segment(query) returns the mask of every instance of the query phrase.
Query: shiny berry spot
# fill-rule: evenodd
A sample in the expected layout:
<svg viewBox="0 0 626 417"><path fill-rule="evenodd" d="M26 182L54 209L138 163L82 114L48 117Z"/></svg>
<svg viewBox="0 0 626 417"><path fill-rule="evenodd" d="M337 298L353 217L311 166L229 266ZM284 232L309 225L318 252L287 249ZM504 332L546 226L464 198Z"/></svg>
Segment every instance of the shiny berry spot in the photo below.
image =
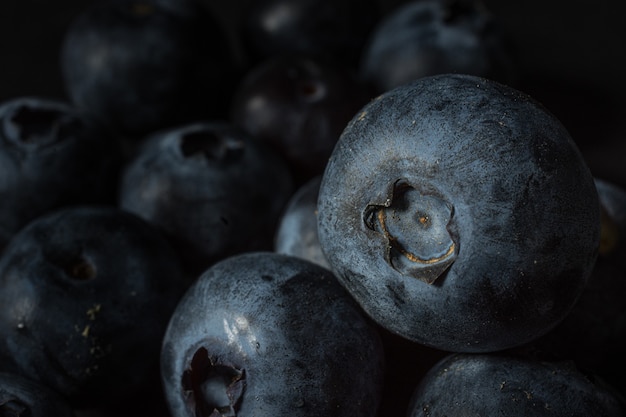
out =
<svg viewBox="0 0 626 417"><path fill-rule="evenodd" d="M224 161L239 157L243 153L244 147L242 141L227 136L216 134L215 132L197 131L193 131L185 134L181 140L180 146L183 156L187 158L199 156L203 157L209 160Z"/></svg>

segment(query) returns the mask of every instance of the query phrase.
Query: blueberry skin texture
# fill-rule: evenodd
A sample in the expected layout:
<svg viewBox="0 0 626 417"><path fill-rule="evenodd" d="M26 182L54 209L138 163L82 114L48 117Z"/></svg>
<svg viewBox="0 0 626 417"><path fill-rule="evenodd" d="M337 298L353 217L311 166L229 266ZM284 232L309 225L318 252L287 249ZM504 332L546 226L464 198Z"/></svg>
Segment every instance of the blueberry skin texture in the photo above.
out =
<svg viewBox="0 0 626 417"><path fill-rule="evenodd" d="M77 204L114 203L118 172L121 161L121 152L117 143L102 127L70 105L62 101L39 97L18 97L0 104L0 200L2 204L0 210L0 247L5 245L11 237L31 220L50 211L65 206Z"/></svg>
<svg viewBox="0 0 626 417"><path fill-rule="evenodd" d="M509 42L496 17L479 2L474 0L420 0L404 3L382 19L371 33L364 48L358 70L361 77L372 84L379 93L386 91L421 77L447 73L470 74L496 80L508 85L513 85L516 79L514 48Z"/></svg>
<svg viewBox="0 0 626 417"><path fill-rule="evenodd" d="M582 373L571 362L543 362L521 357L492 354L454 354L440 360L423 378L413 394L407 416L412 417L424 416L435 417L453 416L460 417L501 415L511 417L622 417L626 412L623 400L612 388L594 376Z"/></svg>
<svg viewBox="0 0 626 417"><path fill-rule="evenodd" d="M375 416L380 397L384 364L382 346L375 328L328 270L299 258L268 252L255 252L234 256L217 263L200 276L179 303L170 321L163 343L161 369L166 397L173 417L198 416L312 416Z"/></svg>
<svg viewBox="0 0 626 417"><path fill-rule="evenodd" d="M148 137L134 159L129 162L122 173L119 195L119 207L136 214L157 227L171 240L183 258L191 274L197 275L213 263L230 255L251 250L271 250L276 226L282 211L293 191L293 180L285 162L265 144L254 140L247 134L229 123L221 122L204 122L185 125L156 133Z"/></svg>
<svg viewBox="0 0 626 417"><path fill-rule="evenodd" d="M600 233L600 210L594 180L564 126L530 97L498 83L473 76L448 74L426 77L385 93L363 108L343 131L324 174L318 201L318 233L323 252L344 286L375 321L397 334L429 346L449 351L486 352L521 345L547 332L566 316L583 290L597 256Z"/></svg>
<svg viewBox="0 0 626 417"><path fill-rule="evenodd" d="M608 181L596 178L596 187L598 191L602 213L601 242L597 259L590 277L580 297L572 310L562 322L546 335L527 346L523 346L521 350L542 357L573 361L581 368L598 375L626 394L626 379L622 370L626 368L626 363L623 353L626 348L626 309L623 298L626 288L626 190Z"/></svg>
<svg viewBox="0 0 626 417"><path fill-rule="evenodd" d="M61 417L75 417L74 411L63 397L46 386L27 378L14 374L4 372L0 372L0 415L8 417L18 417L22 416L27 417L46 417L50 416Z"/></svg>
<svg viewBox="0 0 626 417"><path fill-rule="evenodd" d="M77 408L92 408L127 401L142 401L139 394L158 381L159 358L161 342L168 320L182 294L189 284L184 278L179 260L168 242L150 225L136 216L111 207L94 207L78 206L50 213L31 222L13 238L0 259L0 370L24 375L50 387L65 397Z"/></svg>
<svg viewBox="0 0 626 417"><path fill-rule="evenodd" d="M318 175L309 180L292 195L280 219L276 232L274 247L275 252L302 258L326 268L330 270L330 265L326 260L320 245L317 228L317 203L322 176Z"/></svg>
<svg viewBox="0 0 626 417"><path fill-rule="evenodd" d="M232 89L240 72L230 46L230 40L216 18L196 1L124 0L98 1L89 6L74 20L65 33L60 52L61 69L66 90L73 103L88 111L116 132L128 138L140 139L154 131L207 118L224 116Z"/></svg>

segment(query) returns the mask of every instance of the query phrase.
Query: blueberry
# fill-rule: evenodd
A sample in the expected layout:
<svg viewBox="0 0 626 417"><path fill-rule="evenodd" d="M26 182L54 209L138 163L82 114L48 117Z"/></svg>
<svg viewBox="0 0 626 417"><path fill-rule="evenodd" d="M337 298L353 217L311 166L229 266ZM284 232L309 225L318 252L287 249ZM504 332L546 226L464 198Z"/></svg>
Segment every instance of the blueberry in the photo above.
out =
<svg viewBox="0 0 626 417"><path fill-rule="evenodd" d="M39 97L18 97L0 104L0 199L2 203L0 210L0 246L4 246L12 236L31 220L52 210L73 204L114 203L118 171L121 160L121 151L116 141L97 123L65 102Z"/></svg>
<svg viewBox="0 0 626 417"><path fill-rule="evenodd" d="M131 138L140 138L154 131L206 118L223 116L239 71L226 33L212 13L195 1L131 0L99 1L85 8L68 27L61 46L60 58L63 81L68 94L76 105L87 110L118 133Z"/></svg>
<svg viewBox="0 0 626 417"><path fill-rule="evenodd" d="M4 372L0 372L0 415L4 417L45 417L49 416L62 417L75 417L74 412L65 398L45 385L19 375Z"/></svg>
<svg viewBox="0 0 626 417"><path fill-rule="evenodd" d="M169 318L178 300L188 285L176 254L163 236L147 223L136 216L113 207L95 206L75 206L50 213L34 220L13 237L0 260L0 370L17 373L33 379L65 396L75 408L90 408L127 402L131 398L140 401L138 394L158 381L158 364L161 341Z"/></svg>
<svg viewBox="0 0 626 417"><path fill-rule="evenodd" d="M281 217L277 227L274 248L275 252L298 257L312 262L329 269L329 265L325 258L320 245L317 228L317 202L321 180L321 175L317 175L305 183L292 195Z"/></svg>
<svg viewBox="0 0 626 417"><path fill-rule="evenodd" d="M158 132L148 137L134 159L129 162L122 174L119 202L120 207L141 217L159 228L173 243L185 261L186 268L195 275L216 261L232 254L250 250L271 250L273 243L274 231L285 204L292 193L293 182L285 162L265 144L254 140L246 133L226 122L205 122L186 125Z"/></svg>
<svg viewBox="0 0 626 417"><path fill-rule="evenodd" d="M254 67L245 75L234 92L231 109L231 121L254 137L271 145L287 162L298 184L322 173L332 150L344 127L351 118L373 96L371 89L359 82L351 71L343 65L315 57L298 55L286 57L281 56L265 60Z"/></svg>
<svg viewBox="0 0 626 417"><path fill-rule="evenodd" d="M371 83L379 92L383 92L418 78L445 73L456 73L476 75L500 81L506 84L512 84L516 78L515 59L513 49L497 19L481 2L474 0L419 0L406 2L394 9L379 22L370 35L364 49L359 67L361 77Z"/></svg>
<svg viewBox="0 0 626 417"><path fill-rule="evenodd" d="M375 416L380 398L384 361L379 335L354 302L328 270L299 258L267 252L253 252L230 257L215 264L199 277L179 303L171 318L163 343L161 366L166 396L172 415L177 417L192 416L293 416Z"/></svg>
<svg viewBox="0 0 626 417"><path fill-rule="evenodd" d="M385 93L363 108L346 127L329 161L320 186L318 205L318 232L322 250L341 282L375 321L395 333L428 346L455 351L492 351L523 344L549 331L567 315L582 292L596 259L600 234L600 210L594 180L567 131L557 119L527 95L496 82L474 76L449 74L425 77Z"/></svg>
<svg viewBox="0 0 626 417"><path fill-rule="evenodd" d="M571 362L543 362L521 357L493 354L454 354L446 357L436 364L422 380L413 395L407 417L427 416L432 417L457 416L497 416L520 417L539 416L544 417L556 416L614 417L623 416L626 411L626 407L622 397L615 390L593 375L588 375L580 371Z"/></svg>
<svg viewBox="0 0 626 417"><path fill-rule="evenodd" d="M248 59L254 64L270 57L298 54L321 57L350 66L355 67L367 37L380 17L380 4L375 0L257 0L247 3L242 13L241 39Z"/></svg>
<svg viewBox="0 0 626 417"><path fill-rule="evenodd" d="M582 369L599 375L626 393L626 379L623 374L626 364L623 353L626 348L626 308L623 301L623 295L626 291L626 211L626 190L602 179L596 179L596 187L598 191L602 212L601 242L598 257L586 286L571 312L567 316L557 327L541 338L522 348L523 352L531 352L539 357L554 358L573 361Z"/></svg>

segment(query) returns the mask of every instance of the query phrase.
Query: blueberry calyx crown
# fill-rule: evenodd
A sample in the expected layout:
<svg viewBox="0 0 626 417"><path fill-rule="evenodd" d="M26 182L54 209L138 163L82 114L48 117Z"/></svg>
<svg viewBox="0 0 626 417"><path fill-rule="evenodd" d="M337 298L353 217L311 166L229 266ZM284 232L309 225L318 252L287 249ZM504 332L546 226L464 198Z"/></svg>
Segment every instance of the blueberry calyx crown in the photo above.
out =
<svg viewBox="0 0 626 417"><path fill-rule="evenodd" d="M13 109L4 119L3 130L5 137L14 143L22 145L37 147L62 140L75 134L76 131L80 130L80 121L76 118L62 109L51 106L31 105L27 103L23 103Z"/></svg>
<svg viewBox="0 0 626 417"><path fill-rule="evenodd" d="M456 259L458 247L449 230L453 215L453 206L438 195L421 192L404 180L397 180L393 185L392 196L383 204L372 204L367 207L364 219L368 228L383 235L387 241L385 259L398 273L416 278L428 284L433 284L437 279Z"/></svg>
<svg viewBox="0 0 626 417"><path fill-rule="evenodd" d="M236 417L239 405L243 397L246 382L245 377L245 371L229 363L220 363L219 358L212 358L205 347L200 347L194 354L189 368L182 375L182 387L189 394L189 398L195 403L195 416L200 417Z"/></svg>

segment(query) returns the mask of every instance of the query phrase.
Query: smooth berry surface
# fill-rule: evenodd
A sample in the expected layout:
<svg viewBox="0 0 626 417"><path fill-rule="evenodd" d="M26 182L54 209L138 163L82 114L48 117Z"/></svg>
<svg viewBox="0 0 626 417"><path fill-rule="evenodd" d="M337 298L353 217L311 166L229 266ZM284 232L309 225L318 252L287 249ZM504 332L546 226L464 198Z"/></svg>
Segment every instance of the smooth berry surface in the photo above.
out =
<svg viewBox="0 0 626 417"><path fill-rule="evenodd" d="M330 155L344 127L356 112L374 95L370 87L358 81L355 75L343 64L309 55L271 57L254 66L242 79L233 93L230 120L253 137L270 145L285 159L298 184L322 173Z"/></svg>
<svg viewBox="0 0 626 417"><path fill-rule="evenodd" d="M197 1L174 2L157 0L114 0L96 2L84 8L67 29L61 46L59 60L64 83L68 95L76 106L89 112L120 135L131 138L142 138L156 130L168 128L184 123L224 115L223 109L228 101L231 89L238 75L238 70L227 35L217 18Z"/></svg>
<svg viewBox="0 0 626 417"><path fill-rule="evenodd" d="M242 42L248 58L252 63L261 61L270 57L300 54L322 57L355 68L367 37L380 17L380 4L372 0L255 0L246 2L241 12L242 20L240 30Z"/></svg>
<svg viewBox="0 0 626 417"><path fill-rule="evenodd" d="M434 417L455 416L459 417L472 416L547 417L567 416L612 417L624 416L626 408L622 397L595 376L583 373L570 362L543 362L520 357L492 354L455 354L444 358L432 368L422 380L413 395L407 416L412 417L424 416Z"/></svg>
<svg viewBox="0 0 626 417"><path fill-rule="evenodd" d="M273 242L274 231L284 207L293 190L293 182L286 164L267 144L254 140L250 135L230 124L223 122L204 122L189 124L158 132L148 137L141 148L123 170L119 193L119 207L136 214L157 227L169 238L185 261L185 266L193 274L200 273L215 261L240 252L252 250L271 250Z"/></svg>
<svg viewBox="0 0 626 417"><path fill-rule="evenodd" d="M317 226L317 201L322 177L319 175L314 177L301 186L291 197L281 216L276 232L274 247L275 252L298 257L305 259L329 269L330 267L323 254L319 240Z"/></svg>
<svg viewBox="0 0 626 417"><path fill-rule="evenodd" d="M385 16L370 33L362 54L358 72L363 80L370 82L378 92L383 92L422 77L445 73L469 74L489 78L508 84L516 82L516 59L513 46L509 41L505 30L498 19L482 2L474 0L417 0L402 3Z"/></svg>
<svg viewBox="0 0 626 417"><path fill-rule="evenodd" d="M163 343L161 366L166 396L173 417L228 416L232 417L289 415L294 417L315 415L334 416L375 416L380 402L384 364L382 347L379 334L329 270L295 257L267 252L256 252L238 255L219 262L202 274L179 303L170 321Z"/></svg>

